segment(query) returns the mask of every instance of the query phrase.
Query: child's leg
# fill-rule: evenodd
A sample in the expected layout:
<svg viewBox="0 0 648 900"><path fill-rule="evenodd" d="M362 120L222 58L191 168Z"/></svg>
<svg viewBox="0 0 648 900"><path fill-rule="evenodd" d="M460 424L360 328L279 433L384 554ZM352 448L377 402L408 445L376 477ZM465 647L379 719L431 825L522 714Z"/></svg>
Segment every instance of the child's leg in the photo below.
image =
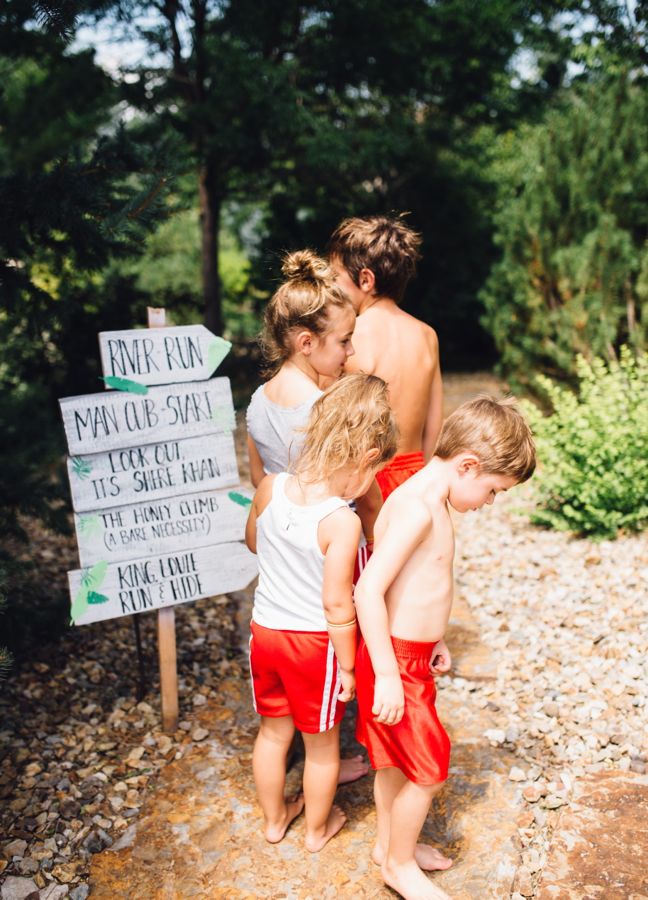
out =
<svg viewBox="0 0 648 900"><path fill-rule="evenodd" d="M301 811L304 805L303 796L287 801L284 796L286 760L295 729L292 717L285 716L277 718L262 717L259 732L253 749L253 772L259 800L265 820L265 837L269 842L276 843L282 839L290 823Z"/></svg>
<svg viewBox="0 0 648 900"><path fill-rule="evenodd" d="M377 831L376 842L372 855L373 862L381 866L387 855L389 845L392 805L395 798L407 782L407 778L399 769L390 767L378 770L374 784L374 793L377 815ZM451 867L452 863L451 859L442 855L437 849L425 844L417 843L415 850L415 860L420 868L427 871L443 870Z"/></svg>
<svg viewBox="0 0 648 900"><path fill-rule="evenodd" d="M382 864L382 873L385 883L397 891L407 900L448 900L448 896L427 879L415 859L418 838L429 810L432 799L442 785L417 785L404 778L404 783L391 799L391 812L388 825L389 831L387 854ZM383 776L384 788L383 796L388 800L395 785L395 779L385 778L382 773L392 771L385 769L378 772L376 777Z"/></svg>
<svg viewBox="0 0 648 900"><path fill-rule="evenodd" d="M339 770L339 724L329 731L313 734L303 733L306 754L304 770L303 786L306 808L306 848L312 852L318 852L344 825L346 817L338 807L332 805L336 788Z"/></svg>

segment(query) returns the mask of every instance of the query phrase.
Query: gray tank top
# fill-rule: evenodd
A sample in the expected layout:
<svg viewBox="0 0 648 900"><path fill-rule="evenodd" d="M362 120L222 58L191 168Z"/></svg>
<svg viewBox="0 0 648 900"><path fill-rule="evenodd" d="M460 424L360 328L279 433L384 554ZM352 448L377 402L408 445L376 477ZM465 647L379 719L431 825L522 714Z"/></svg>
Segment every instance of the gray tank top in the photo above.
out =
<svg viewBox="0 0 648 900"><path fill-rule="evenodd" d="M307 424L312 406L322 393L315 388L312 397L295 407L282 407L269 400L264 392L265 385L261 385L252 396L246 414L247 430L255 444L262 460L265 472L271 474L287 471L299 454L305 435L299 432L295 435L295 429L303 427Z"/></svg>

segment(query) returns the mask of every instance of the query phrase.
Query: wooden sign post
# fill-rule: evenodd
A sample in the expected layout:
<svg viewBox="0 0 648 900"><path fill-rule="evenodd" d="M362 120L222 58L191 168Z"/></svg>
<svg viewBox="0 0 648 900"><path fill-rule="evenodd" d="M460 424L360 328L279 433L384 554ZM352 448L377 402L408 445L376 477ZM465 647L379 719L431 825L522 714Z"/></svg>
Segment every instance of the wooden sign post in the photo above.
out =
<svg viewBox="0 0 648 900"><path fill-rule="evenodd" d="M179 715L176 642L175 625L175 609L170 606L158 610L158 646L160 681L162 727L164 732L174 732L178 726ZM147 308L148 322L149 328L163 328L166 323L166 314L164 309L158 308Z"/></svg>
<svg viewBox="0 0 648 900"><path fill-rule="evenodd" d="M175 731L179 719L174 605L244 588L257 574L256 560L242 542L250 497L240 486L233 435L235 420L229 380L211 377L232 345L200 326L165 327L165 310L148 308L148 329L102 333L99 337L105 386L114 392L63 398L60 403L69 450L68 469L81 568L68 573L72 620L78 625L157 610L162 720L164 731Z"/></svg>

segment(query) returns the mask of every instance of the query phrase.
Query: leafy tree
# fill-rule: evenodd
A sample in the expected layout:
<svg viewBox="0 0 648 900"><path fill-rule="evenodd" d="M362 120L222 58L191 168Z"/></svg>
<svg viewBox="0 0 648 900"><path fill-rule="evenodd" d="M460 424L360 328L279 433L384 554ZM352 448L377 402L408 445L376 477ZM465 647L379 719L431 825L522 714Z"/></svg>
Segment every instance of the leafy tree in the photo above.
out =
<svg viewBox="0 0 648 900"><path fill-rule="evenodd" d="M543 125L521 129L518 135L506 135L502 141L501 176L504 196L496 218L496 241L503 255L494 268L481 295L486 309L484 321L499 348L501 369L519 384L528 384L531 371L538 371L562 378L574 375L576 353L613 358L623 342L637 348L644 346L646 327L641 307L648 290L648 222L645 211L648 200L648 99L641 87L624 76L604 84L595 84L569 93L560 107L549 112Z"/></svg>
<svg viewBox="0 0 648 900"><path fill-rule="evenodd" d="M64 494L61 470L62 432L56 397L94 389L96 372L96 333L102 320L115 328L124 304L137 302L132 290L109 291L99 273L115 255L133 252L156 213L167 177L158 154L152 165L150 151L136 145L113 118L118 97L111 79L94 63L92 51L72 52L68 43L74 21L69 5L46 5L17 0L0 8L0 290L4 301L0 315L0 427L3 437L0 453L0 527L3 537L0 554L13 600L8 612L15 613L16 587L23 567L10 564L26 517L34 517L61 528L68 522L60 501Z"/></svg>

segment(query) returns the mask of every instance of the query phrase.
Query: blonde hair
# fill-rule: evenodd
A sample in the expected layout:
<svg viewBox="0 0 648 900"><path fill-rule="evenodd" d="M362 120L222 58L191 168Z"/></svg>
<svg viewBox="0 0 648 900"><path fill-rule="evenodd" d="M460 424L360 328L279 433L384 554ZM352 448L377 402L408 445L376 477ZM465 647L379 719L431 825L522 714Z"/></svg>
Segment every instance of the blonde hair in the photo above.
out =
<svg viewBox="0 0 648 900"><path fill-rule="evenodd" d="M377 457L370 465L380 468L396 454L398 431L389 403L386 383L377 376L358 374L344 376L327 389L315 403L312 409L302 450L294 466L294 472L307 482L324 479L348 464L359 464L365 454L375 447L379 452Z"/></svg>
<svg viewBox="0 0 648 900"><path fill-rule="evenodd" d="M406 287L416 270L416 264L420 257L421 236L406 225L402 214L395 218L380 216L365 218L348 218L342 221L330 238L327 249L329 256L339 258L355 284L359 286L360 271L364 268L370 269L375 275L375 293L398 301L402 300Z"/></svg>
<svg viewBox="0 0 648 900"><path fill-rule="evenodd" d="M335 284L335 276L328 262L308 249L287 254L283 259L282 271L286 279L273 295L265 311L263 332L260 339L261 347L266 363L266 374L274 374L293 353L291 337L297 330L307 330L318 336L326 333L330 306L354 310L348 296Z"/></svg>
<svg viewBox="0 0 648 900"><path fill-rule="evenodd" d="M478 457L480 464L480 473L488 474L509 475L521 483L530 478L536 467L536 453L531 431L512 397L499 400L484 396L464 403L448 417L443 425L434 454L443 459L449 459L463 452L469 452Z"/></svg>

